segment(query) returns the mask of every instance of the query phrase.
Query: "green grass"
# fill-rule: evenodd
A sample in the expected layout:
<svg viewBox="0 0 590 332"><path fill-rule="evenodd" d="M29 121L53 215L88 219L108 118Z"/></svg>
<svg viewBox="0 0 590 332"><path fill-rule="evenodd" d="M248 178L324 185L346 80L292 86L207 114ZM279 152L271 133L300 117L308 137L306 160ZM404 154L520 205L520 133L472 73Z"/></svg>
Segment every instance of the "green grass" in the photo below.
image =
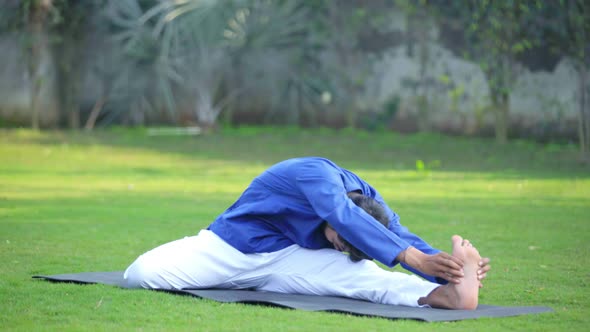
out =
<svg viewBox="0 0 590 332"><path fill-rule="evenodd" d="M201 331L248 330L349 330L353 331L478 330L585 330L589 323L590 245L590 168L577 164L575 146L540 145L520 140L501 147L489 140L457 138L428 134L402 136L398 134L282 128L242 128L202 137L149 137L144 129L113 129L89 134L65 132L0 131L0 324L2 330L197 330ZM30 279L32 275L88 271L122 270L141 253L160 244L194 233L206 226L239 196L251 179L273 163L293 156L323 155L360 174L381 191L387 202L401 215L403 224L437 247L448 250L452 233L462 234L476 244L481 253L492 258L492 270L481 293L481 303L504 305L546 305L555 308L554 313L497 319L489 319L431 324L233 304L223 304L188 297L96 285L53 284ZM422 160L427 167L417 171L416 160Z"/></svg>

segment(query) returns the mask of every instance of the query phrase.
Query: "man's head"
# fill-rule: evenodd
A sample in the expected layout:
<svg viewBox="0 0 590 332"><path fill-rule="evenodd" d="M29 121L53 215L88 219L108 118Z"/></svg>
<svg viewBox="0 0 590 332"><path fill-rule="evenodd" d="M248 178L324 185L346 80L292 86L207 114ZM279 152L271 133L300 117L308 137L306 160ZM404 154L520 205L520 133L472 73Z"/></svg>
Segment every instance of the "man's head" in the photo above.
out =
<svg viewBox="0 0 590 332"><path fill-rule="evenodd" d="M377 201L370 197L365 196L356 192L351 192L347 195L354 203L387 228L389 225L389 220L384 209ZM336 232L329 224L326 224L325 231L326 238L332 243L337 250L348 252L351 260L357 262L363 259L373 259L361 251L353 246Z"/></svg>

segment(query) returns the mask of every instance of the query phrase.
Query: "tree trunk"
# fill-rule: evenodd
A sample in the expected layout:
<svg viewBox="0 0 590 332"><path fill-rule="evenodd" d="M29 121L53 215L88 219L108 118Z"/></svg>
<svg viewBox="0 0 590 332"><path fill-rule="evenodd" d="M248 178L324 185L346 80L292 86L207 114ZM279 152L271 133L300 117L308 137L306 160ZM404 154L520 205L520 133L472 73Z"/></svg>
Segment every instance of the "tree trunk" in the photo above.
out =
<svg viewBox="0 0 590 332"><path fill-rule="evenodd" d="M78 25L72 27L63 27L60 32L63 37L62 41L54 46L52 49L55 55L55 65L59 84L57 85L60 111L62 115L71 129L80 129L80 112L79 97L81 88L80 75L81 58L80 49L83 42L83 37L81 31L72 31L73 28L82 29L82 26Z"/></svg>
<svg viewBox="0 0 590 332"><path fill-rule="evenodd" d="M77 84L69 84L72 88L67 96L65 104L67 105L66 111L68 115L68 124L71 129L80 129L80 109L79 104L77 98L78 97L79 85ZM75 82L78 83L80 82Z"/></svg>
<svg viewBox="0 0 590 332"><path fill-rule="evenodd" d="M94 127L99 114L103 107L106 102L107 99L105 95L102 95L96 102L92 109L88 119L86 122L84 130L85 129L86 131L90 131L95 128Z"/></svg>
<svg viewBox="0 0 590 332"><path fill-rule="evenodd" d="M495 132L496 142L501 144L505 144L508 140L508 126L509 104L509 94L505 92L493 91L491 96L495 118Z"/></svg>
<svg viewBox="0 0 590 332"><path fill-rule="evenodd" d="M67 53L70 51L62 51L56 51L56 62L57 78L59 83L57 87L58 91L59 107L62 119L65 119L70 129L78 129L80 125L79 107L77 99L80 82L78 82L76 73L77 69L75 68L76 64L70 62L71 58ZM72 45L59 45L63 48L68 48Z"/></svg>
<svg viewBox="0 0 590 332"><path fill-rule="evenodd" d="M348 106L346 112L346 124L347 128L351 128L353 129L357 127L357 113L355 108L351 106Z"/></svg>
<svg viewBox="0 0 590 332"><path fill-rule="evenodd" d="M328 18L335 31L342 31L331 38L331 44L330 48L336 51L337 55L337 63L339 70L337 74L342 83L342 91L337 95L338 101L344 111L344 115L345 125L350 128L356 128L358 121L358 111L356 106L358 99L358 94L355 87L355 79L352 68L355 67L354 56L358 51L351 42L351 37L347 30L347 26L350 24L347 20L343 11L337 1L329 1Z"/></svg>
<svg viewBox="0 0 590 332"><path fill-rule="evenodd" d="M408 19L413 22L411 29L415 30L415 36L418 41L418 56L419 68L417 105L418 111L418 123L420 131L430 131L431 127L430 123L431 113L429 98L430 89L429 84L429 78L430 62L429 37L428 35L430 26L424 11L420 10L411 18Z"/></svg>
<svg viewBox="0 0 590 332"><path fill-rule="evenodd" d="M32 117L31 122L32 128L37 131L40 127L40 106L41 108L40 97L41 87L43 83L43 77L41 70L42 52L47 46L47 37L44 32L44 28L47 14L51 6L51 1L38 1L31 4L29 15L30 19L28 25L29 32L31 36L32 44L30 48L28 67L31 84L30 104Z"/></svg>
<svg viewBox="0 0 590 332"><path fill-rule="evenodd" d="M578 92L579 108L579 121L578 132L580 147L580 156L582 161L587 163L590 159L590 127L590 104L588 96L588 79L587 75L588 73L587 69L583 63L578 65L579 80Z"/></svg>
<svg viewBox="0 0 590 332"><path fill-rule="evenodd" d="M416 104L418 112L418 128L420 131L427 132L431 130L430 121L430 115L429 117L430 110L429 101L425 91L425 94L421 94L416 97Z"/></svg>
<svg viewBox="0 0 590 332"><path fill-rule="evenodd" d="M29 59L29 71L31 83L30 100L31 113L32 117L31 121L32 129L37 130L40 128L40 93L42 81L42 77L39 72L40 63L41 59L39 47L38 45L33 45ZM38 42L34 42L35 44Z"/></svg>
<svg viewBox="0 0 590 332"><path fill-rule="evenodd" d="M242 70L242 66L241 55L236 56L231 58L230 67L231 65L230 80L224 82L225 86L224 91L228 92L238 89L236 88L242 86L242 80L240 75L243 71ZM237 107L233 101L229 102L225 110L221 115L221 122L226 125L232 126L234 123L234 114Z"/></svg>
<svg viewBox="0 0 590 332"><path fill-rule="evenodd" d="M61 85L61 89L66 88L67 90L63 92L63 97L62 104L64 108L63 111L67 114L69 127L72 129L80 129L80 108L78 99L80 90L81 83L79 79L79 60L74 59L76 56L71 48L74 48L74 45L69 45L64 45L64 48L69 48L66 52L69 55L65 58L71 60L68 66L63 59L61 67L62 67L64 80Z"/></svg>

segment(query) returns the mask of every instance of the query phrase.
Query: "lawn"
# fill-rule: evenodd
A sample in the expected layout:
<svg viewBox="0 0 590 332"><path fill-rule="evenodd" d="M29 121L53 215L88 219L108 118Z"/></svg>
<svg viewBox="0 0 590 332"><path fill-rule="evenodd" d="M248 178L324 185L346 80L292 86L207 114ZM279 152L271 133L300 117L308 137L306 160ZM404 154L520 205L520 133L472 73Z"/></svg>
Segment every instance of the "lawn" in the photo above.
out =
<svg viewBox="0 0 590 332"><path fill-rule="evenodd" d="M467 139L428 134L405 135L317 129L269 128L224 129L221 133L194 137L149 136L145 129L114 129L90 133L52 131L0 130L0 324L3 330L245 330L267 331L284 330L311 331L336 330L367 331L466 330L584 330L589 326L590 236L590 167L578 164L576 146L515 141L501 147L486 139ZM101 285L54 284L31 279L31 275L91 271L124 270L139 254L162 243L198 232L234 201L252 178L276 161L302 155L323 155L354 171L374 185L402 219L402 223L436 247L449 250L451 234L458 233L471 240L485 256L492 257L492 269L481 292L480 303L515 306L528 305L552 306L554 313L495 319L485 319L446 323L426 323L223 303L141 290L127 290Z"/></svg>

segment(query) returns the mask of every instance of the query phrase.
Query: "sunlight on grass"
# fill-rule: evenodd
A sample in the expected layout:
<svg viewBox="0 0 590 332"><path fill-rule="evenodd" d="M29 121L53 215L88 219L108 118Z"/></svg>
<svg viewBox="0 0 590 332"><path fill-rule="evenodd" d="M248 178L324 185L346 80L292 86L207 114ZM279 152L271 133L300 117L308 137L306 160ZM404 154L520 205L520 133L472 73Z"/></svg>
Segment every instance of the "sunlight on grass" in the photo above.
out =
<svg viewBox="0 0 590 332"><path fill-rule="evenodd" d="M331 330L400 329L411 331L425 329L422 323L367 318L218 303L149 292L133 292L102 286L53 285L29 280L32 274L124 269L137 255L162 243L199 232L235 200L254 177L276 161L302 155L323 155L358 173L376 187L409 228L435 246L448 250L450 235L458 232L473 241L482 253L493 258L493 269L482 292L482 303L509 305L550 305L556 310L555 314L427 325L437 330L542 330L583 329L588 323L587 313L590 254L590 170L575 163L575 152L568 147L547 149L539 145L518 143L499 148L484 140L422 135L413 136L360 134L329 131L267 131L249 128L245 134L238 130L197 138L150 138L135 130L100 131L91 135L64 132L0 131L0 258L4 264L0 268L0 295L4 301L0 309L0 326L10 329L27 329L40 326L55 329L177 329L230 330L234 323L247 330L290 330L293 326ZM415 169L416 160L440 160L440 167L427 171Z"/></svg>

